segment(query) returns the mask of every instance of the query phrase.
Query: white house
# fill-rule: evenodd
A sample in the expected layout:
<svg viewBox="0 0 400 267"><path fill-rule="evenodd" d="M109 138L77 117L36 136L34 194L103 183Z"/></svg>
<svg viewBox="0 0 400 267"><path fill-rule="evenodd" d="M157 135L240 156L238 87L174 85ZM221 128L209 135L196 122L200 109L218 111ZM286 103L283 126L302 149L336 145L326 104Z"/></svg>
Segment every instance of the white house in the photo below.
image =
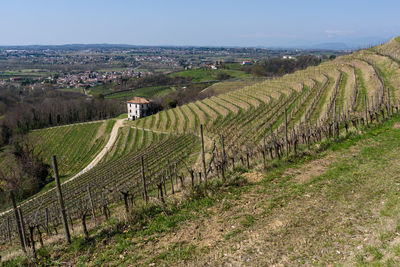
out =
<svg viewBox="0 0 400 267"><path fill-rule="evenodd" d="M131 100L127 101L128 115L128 119L131 120L135 120L139 118L147 116L151 114L151 103L148 99L139 97L135 97Z"/></svg>

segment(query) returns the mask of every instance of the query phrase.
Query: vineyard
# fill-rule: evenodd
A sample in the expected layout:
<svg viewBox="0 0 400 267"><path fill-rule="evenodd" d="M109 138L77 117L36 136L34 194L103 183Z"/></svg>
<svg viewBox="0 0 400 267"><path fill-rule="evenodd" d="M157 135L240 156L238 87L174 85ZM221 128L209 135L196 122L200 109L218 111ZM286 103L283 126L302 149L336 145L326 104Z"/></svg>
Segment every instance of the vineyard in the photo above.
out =
<svg viewBox="0 0 400 267"><path fill-rule="evenodd" d="M227 142L236 146L248 146L250 141L252 146L258 145L265 136L273 131L283 134L284 111L286 110L288 119L288 127L298 129L302 125L314 125L332 121L335 114L344 113L350 116L362 115L366 102L371 108L388 96L383 91L389 88L391 97L395 99L399 98L399 78L398 59L399 44L395 39L387 44L366 50L358 51L351 55L341 57L334 61L324 63L317 67L313 67L276 79L258 82L254 82L248 86L173 109L167 110L135 122L135 126L164 132L187 133L198 133L200 124L205 125L206 135L216 139L220 133L224 133Z"/></svg>
<svg viewBox="0 0 400 267"><path fill-rule="evenodd" d="M357 132L361 125L382 121L398 110L400 94L400 42L394 39L387 44L360 51L276 79L256 81L234 90L152 115L126 124L119 131L118 138L111 149L97 166L72 181L60 185L68 221L85 221L87 215L109 217L110 210L117 205L123 205L127 211L138 202L146 203L151 199L158 199L164 203L166 196L189 185L205 182L214 177L224 177L227 170L240 164L250 168L259 158L264 166L268 160L296 155L300 149L308 149L326 139L340 138L350 131ZM113 122L109 120L99 136L104 123L85 124L85 135L77 134L81 126L62 127L33 132L29 136L40 144L47 162L51 161L51 155L57 155L59 173L63 176L75 174L89 163L100 149L112 127ZM53 189L16 207L14 212L5 212L0 219L0 236L7 240L18 236L18 227L22 218L29 229L46 230L59 228L63 223L62 209L59 205L56 189ZM53 168L57 174L57 164L53 164ZM43 141L52 139L51 143Z"/></svg>
<svg viewBox="0 0 400 267"><path fill-rule="evenodd" d="M27 140L28 144L34 144L35 153L39 153L46 163L51 165L51 159L52 155L57 154L62 161L59 167L61 173L64 179L71 177L77 173L90 163L103 147L109 138L112 129L115 122L115 120L110 120L101 122L78 124L76 125L56 127L33 131L28 136ZM5 170L7 168L7 164L13 165L6 159L3 159L1 164Z"/></svg>
<svg viewBox="0 0 400 267"><path fill-rule="evenodd" d="M118 136L116 141L110 150L102 160L102 162L105 162L124 156L129 153L134 151L138 151L144 149L152 144L162 140L167 136L166 134L135 128L128 126L126 126L119 129Z"/></svg>

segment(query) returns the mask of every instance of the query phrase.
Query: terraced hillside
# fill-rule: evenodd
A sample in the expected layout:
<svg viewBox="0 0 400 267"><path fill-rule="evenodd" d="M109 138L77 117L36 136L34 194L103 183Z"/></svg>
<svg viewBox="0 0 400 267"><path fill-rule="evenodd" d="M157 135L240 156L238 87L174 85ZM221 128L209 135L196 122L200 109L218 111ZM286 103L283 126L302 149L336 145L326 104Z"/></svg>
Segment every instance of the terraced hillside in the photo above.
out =
<svg viewBox="0 0 400 267"><path fill-rule="evenodd" d="M184 175L190 174L193 183L193 174L199 174L199 182L212 172L221 168L217 160L230 158L233 166L240 156L243 165L245 155L249 166L249 154L256 154L261 145L265 162L265 153L269 149L270 155L282 156L284 149L282 144L286 144L286 152L290 152L289 145L295 148L300 138L309 146L310 138L321 141L322 133L315 130L327 126L329 132L323 135L328 138L332 136L331 131L338 131L339 126L346 127L347 133L350 121L357 128L357 121L367 122L392 113L391 109L398 108L400 75L399 61L400 42L395 39L385 45L355 52L317 66L275 79L256 82L242 88L172 109L165 110L156 114L130 123L120 130L118 138L113 147L100 164L90 171L63 185L68 211L72 219L79 219L81 208L87 204L88 190L92 192L92 205L100 209L106 203L124 203L128 210L128 202L140 199L148 200L147 194L161 198L162 192L166 193L166 186L174 188L181 178L182 187ZM55 191L51 191L21 205L22 211L28 222L36 218L36 223L43 224L49 215L57 226L60 222ZM199 133L202 124L206 142L203 169L199 168L200 156L200 142ZM7 220L16 225L10 212L5 212L1 219L3 227ZM223 135L225 148L220 147L220 135ZM220 154L224 156L215 160ZM46 208L49 214L44 215Z"/></svg>
<svg viewBox="0 0 400 267"><path fill-rule="evenodd" d="M220 133L224 134L228 144L234 144L238 146L250 145L257 146L269 132L275 131L279 134L283 134L284 110L287 112L289 127L297 129L302 125L315 125L335 120L335 114L343 113L351 116L362 115L366 103L370 107L377 105L379 99L387 99L386 88L390 88L390 94L393 99L399 97L399 63L398 56L400 44L397 40L393 40L387 44L367 50L358 51L350 55L340 57L333 61L326 62L317 67L313 67L276 79L252 83L248 86L173 109L166 110L152 116L133 122L137 127L172 133L197 133L201 124L205 125L206 135L215 139Z"/></svg>
<svg viewBox="0 0 400 267"><path fill-rule="evenodd" d="M52 155L58 155L59 159L59 168L60 172L64 178L70 177L77 173L90 163L103 147L108 140L115 121L116 120L110 120L92 123L84 123L80 124L56 127L32 131L27 137L27 143L34 145L35 153L39 153L46 163L51 164L51 159ZM3 170L13 166L12 159L2 159L2 163Z"/></svg>
<svg viewBox="0 0 400 267"><path fill-rule="evenodd" d="M141 150L167 137L167 134L131 127L129 125L121 128L119 130L117 139L110 150L102 160L102 162L106 162L123 156L131 152Z"/></svg>

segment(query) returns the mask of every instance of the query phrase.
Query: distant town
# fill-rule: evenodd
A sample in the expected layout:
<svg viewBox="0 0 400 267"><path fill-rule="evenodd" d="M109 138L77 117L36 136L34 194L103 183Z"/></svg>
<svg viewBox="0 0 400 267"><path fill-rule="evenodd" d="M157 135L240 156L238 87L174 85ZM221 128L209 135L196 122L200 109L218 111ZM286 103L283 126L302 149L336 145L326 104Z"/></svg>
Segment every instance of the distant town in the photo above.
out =
<svg viewBox="0 0 400 267"><path fill-rule="evenodd" d="M350 51L344 50L340 51L318 50L246 48L183 47L145 47L122 45L64 45L62 46L33 46L11 47L0 47L0 86L5 86L10 84L15 86L30 85L32 88L46 84L56 88L87 88L107 84L119 84L125 80L144 77L155 74L166 74L178 71L203 68L213 70L218 69L221 63L234 62L247 66L267 58L295 59L296 56L307 55L313 55L319 57L349 53Z"/></svg>

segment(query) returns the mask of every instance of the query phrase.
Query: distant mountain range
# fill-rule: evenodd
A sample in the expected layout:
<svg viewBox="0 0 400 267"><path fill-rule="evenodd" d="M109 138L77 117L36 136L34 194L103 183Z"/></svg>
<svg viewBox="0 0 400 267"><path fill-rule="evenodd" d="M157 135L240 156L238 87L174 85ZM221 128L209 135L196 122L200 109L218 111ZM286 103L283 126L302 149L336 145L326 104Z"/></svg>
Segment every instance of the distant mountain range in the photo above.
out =
<svg viewBox="0 0 400 267"><path fill-rule="evenodd" d="M379 37L364 37L362 38L353 38L331 41L333 42L325 42L308 45L307 44L303 45L297 46L298 49L298 47L306 49L317 49L340 50L348 50L363 49L368 47L382 44L388 42L392 37L385 38Z"/></svg>
<svg viewBox="0 0 400 267"><path fill-rule="evenodd" d="M362 38L345 38L332 40L331 42L324 42L318 43L299 41L288 41L292 45L284 45L286 44L270 46L266 45L250 46L251 47L270 49L307 49L330 50L353 50L367 48L367 47L385 43L393 37L388 38L376 37L364 37ZM96 49L108 49L112 48L121 49L135 48L152 47L169 47L173 48L178 47L188 48L195 47L236 48L244 48L247 46L208 46L182 45L184 46L176 45L140 45L118 44L111 44L106 43L102 44L72 44L50 45L16 45L0 46L0 48L7 49L52 49L73 50Z"/></svg>

